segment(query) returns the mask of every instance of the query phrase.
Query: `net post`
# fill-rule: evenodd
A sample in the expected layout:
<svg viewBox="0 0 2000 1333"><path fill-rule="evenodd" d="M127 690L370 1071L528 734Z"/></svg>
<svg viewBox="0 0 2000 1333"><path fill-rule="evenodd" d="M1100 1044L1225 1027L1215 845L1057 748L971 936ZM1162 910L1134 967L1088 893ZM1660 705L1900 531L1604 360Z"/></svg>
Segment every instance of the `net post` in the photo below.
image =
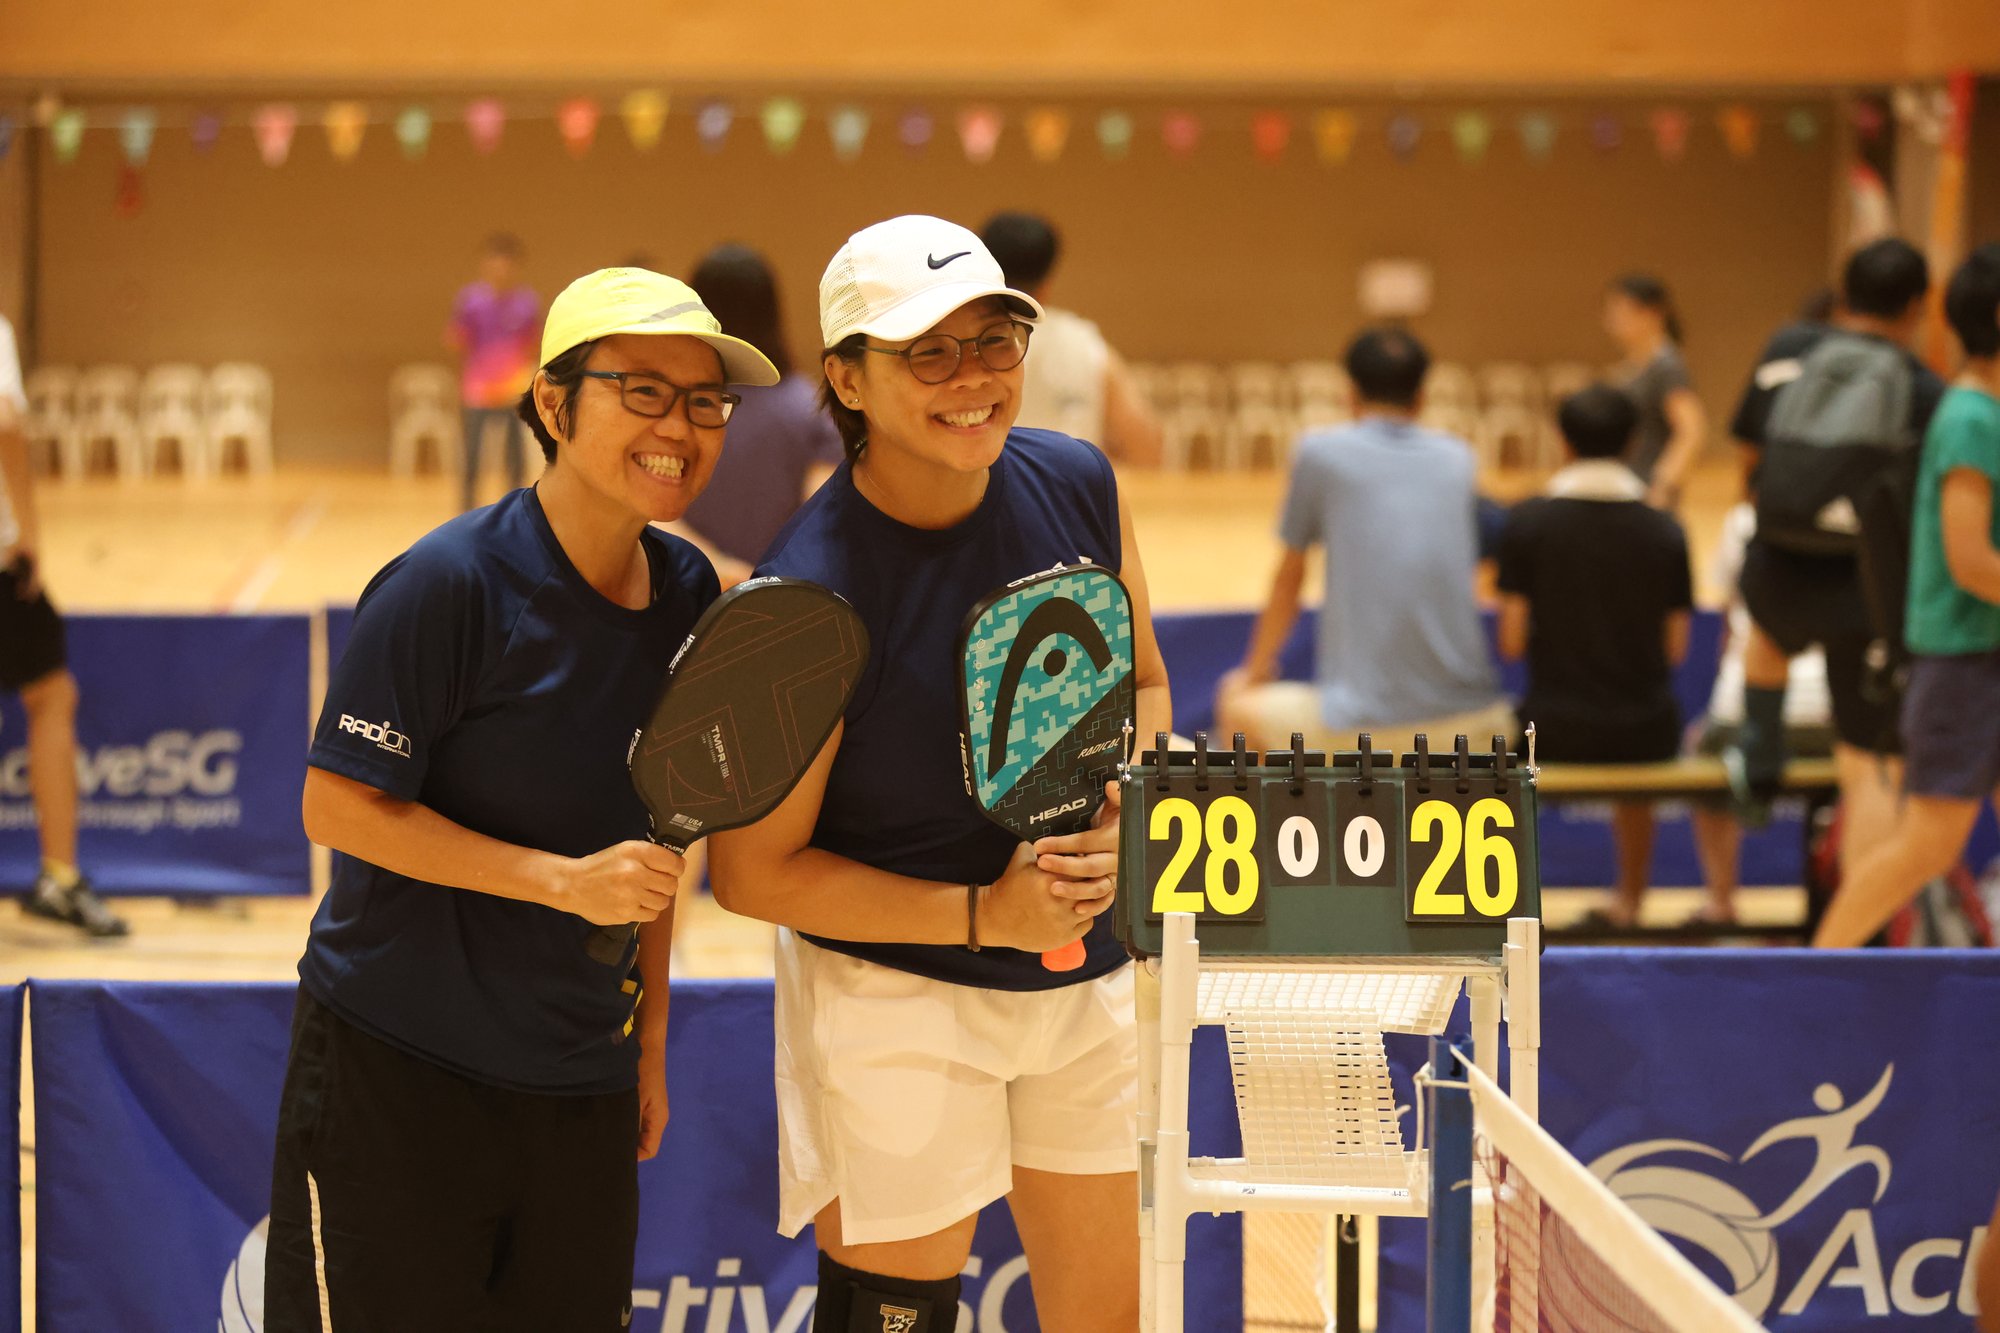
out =
<svg viewBox="0 0 2000 1333"><path fill-rule="evenodd" d="M1541 935L1538 918L1513 918L1508 923L1508 941L1505 947L1505 996L1510 1060L1509 1095L1530 1119L1539 1119L1539 1052L1541 1031L1540 978Z"/></svg>
<svg viewBox="0 0 2000 1333"><path fill-rule="evenodd" d="M1445 1038L1433 1037L1430 1042L1430 1078L1423 1088L1431 1139L1429 1174L1429 1222L1427 1238L1426 1326L1428 1333L1471 1333L1473 1111L1462 1059Z"/></svg>
<svg viewBox="0 0 2000 1333"><path fill-rule="evenodd" d="M1155 1178L1161 1088L1160 1065L1161 994L1158 959L1147 959L1135 963L1135 1002L1137 1014L1139 1090L1137 1116L1140 1202L1138 1228L1140 1250L1139 1309L1141 1333L1153 1333L1157 1326L1155 1304L1157 1286L1154 1269L1156 1253Z"/></svg>
<svg viewBox="0 0 2000 1333"><path fill-rule="evenodd" d="M1170 913L1165 916L1160 961L1160 1045L1158 1114L1151 1176L1153 1265L1145 1280L1155 1283L1151 1308L1157 1328L1176 1333L1183 1327L1184 1273L1187 1222L1191 1213L1188 1122L1191 1046L1198 1015L1199 946L1191 913Z"/></svg>

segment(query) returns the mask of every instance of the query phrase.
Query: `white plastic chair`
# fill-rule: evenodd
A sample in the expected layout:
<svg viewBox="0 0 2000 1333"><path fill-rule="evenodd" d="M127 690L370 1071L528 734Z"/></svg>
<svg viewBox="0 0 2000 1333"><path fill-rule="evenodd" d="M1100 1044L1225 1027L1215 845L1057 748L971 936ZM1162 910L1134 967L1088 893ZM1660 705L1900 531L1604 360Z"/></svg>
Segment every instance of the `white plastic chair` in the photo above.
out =
<svg viewBox="0 0 2000 1333"><path fill-rule="evenodd" d="M1265 362L1240 362L1229 366L1225 372L1232 404L1239 413L1246 409L1287 409L1291 406L1290 377L1277 364Z"/></svg>
<svg viewBox="0 0 2000 1333"><path fill-rule="evenodd" d="M1503 403L1486 409L1480 414L1475 438L1484 465L1493 468L1517 467L1532 470L1542 470L1552 465L1551 428L1545 414L1523 405Z"/></svg>
<svg viewBox="0 0 2000 1333"><path fill-rule="evenodd" d="M1133 384L1147 406L1157 413L1164 410L1171 405L1171 390L1170 379L1162 367L1150 363L1128 362L1126 368Z"/></svg>
<svg viewBox="0 0 2000 1333"><path fill-rule="evenodd" d="M1545 366L1542 373L1543 399L1551 410L1559 406L1563 400L1587 387L1600 377L1590 365L1578 362L1561 362Z"/></svg>
<svg viewBox="0 0 2000 1333"><path fill-rule="evenodd" d="M1475 408L1477 404L1477 387L1471 372L1461 364L1453 362L1437 362L1431 367L1421 389L1426 403L1442 408Z"/></svg>
<svg viewBox="0 0 2000 1333"><path fill-rule="evenodd" d="M1184 362L1168 367L1167 372L1170 384L1169 397L1173 407L1182 410L1218 412L1227 408L1227 381L1219 368L1208 363Z"/></svg>
<svg viewBox="0 0 2000 1333"><path fill-rule="evenodd" d="M1351 382L1344 369L1333 361L1308 360L1294 363L1290 368L1291 385L1299 429L1305 431L1346 424L1353 420L1353 390Z"/></svg>
<svg viewBox="0 0 2000 1333"><path fill-rule="evenodd" d="M214 471L224 471L230 444L241 444L246 472L267 476L275 469L272 433L273 384L268 370L252 363L226 363L215 366L208 376L205 397L206 414Z"/></svg>
<svg viewBox="0 0 2000 1333"><path fill-rule="evenodd" d="M1260 457L1273 466L1283 465L1289 458L1299 433L1297 416L1283 407L1253 403L1238 406L1232 416L1223 456L1224 465L1237 470L1249 470L1258 466Z"/></svg>
<svg viewBox="0 0 2000 1333"><path fill-rule="evenodd" d="M450 367L435 363L410 363L396 368L389 380L390 435L389 464L391 475L408 476L418 473L426 442L430 445L439 472L456 477L462 469L464 442L457 379Z"/></svg>
<svg viewBox="0 0 2000 1333"><path fill-rule="evenodd" d="M1478 372L1476 377L1482 405L1489 408L1505 406L1538 409L1542 402L1542 379L1533 367L1521 362L1497 362L1485 365Z"/></svg>
<svg viewBox="0 0 2000 1333"><path fill-rule="evenodd" d="M133 367L120 365L99 365L82 372L77 386L77 474L87 473L98 445L110 445L114 471L120 476L136 478L146 475L146 462L137 413L139 374Z"/></svg>
<svg viewBox="0 0 2000 1333"><path fill-rule="evenodd" d="M24 385L27 407L24 429L31 460L42 459L45 470L79 477L85 471L82 444L78 431L76 404L78 373L74 367L45 366L28 373Z"/></svg>
<svg viewBox="0 0 2000 1333"><path fill-rule="evenodd" d="M159 472L166 447L174 446L180 472L189 478L210 474L213 460L201 407L204 377L199 367L190 364L174 363L153 366L142 378L139 394L140 439L146 455L146 471L151 474Z"/></svg>
<svg viewBox="0 0 2000 1333"><path fill-rule="evenodd" d="M1162 415L1162 465L1168 469L1188 470L1198 453L1211 468L1224 462L1230 448L1231 430L1228 418L1215 408L1198 405L1182 405Z"/></svg>

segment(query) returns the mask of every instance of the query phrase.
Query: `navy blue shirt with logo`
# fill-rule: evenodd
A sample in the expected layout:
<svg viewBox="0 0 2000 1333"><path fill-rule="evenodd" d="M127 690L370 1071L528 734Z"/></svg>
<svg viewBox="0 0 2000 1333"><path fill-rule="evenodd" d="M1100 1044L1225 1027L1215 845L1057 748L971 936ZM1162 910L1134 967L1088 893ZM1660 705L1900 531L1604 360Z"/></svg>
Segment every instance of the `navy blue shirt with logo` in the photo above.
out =
<svg viewBox="0 0 2000 1333"><path fill-rule="evenodd" d="M648 819L626 776L627 748L695 619L719 593L715 572L691 543L648 529L643 538L653 577L653 602L643 610L621 608L592 589L565 556L531 488L440 526L376 574L359 600L352 636L332 675L308 761L313 766L414 802L480 834L567 856L583 856L647 834ZM637 1043L624 1035L634 1007L629 964L606 967L584 950L594 925L546 906L415 880L336 851L331 886L316 914L299 974L306 988L333 1011L373 1035L473 1079L518 1089L572 1093L619 1091L636 1085Z"/></svg>
<svg viewBox="0 0 2000 1333"><path fill-rule="evenodd" d="M843 464L781 532L757 572L810 579L834 590L851 602L870 633L871 655L850 708L811 842L819 848L890 872L944 883L938 891L963 898L963 884L999 879L1019 840L986 817L966 789L960 752L959 636L972 607L1010 581L1080 559L1118 571L1121 551L1115 477L1097 448L1052 431L1015 429L989 475L986 491L974 514L948 530L918 530L888 517L856 491L850 464ZM1061 973L1047 971L1037 955L1007 948L859 942L807 936L823 947L936 979L987 989L1048 990L1101 976L1127 960L1106 912L1092 924L1084 967Z"/></svg>

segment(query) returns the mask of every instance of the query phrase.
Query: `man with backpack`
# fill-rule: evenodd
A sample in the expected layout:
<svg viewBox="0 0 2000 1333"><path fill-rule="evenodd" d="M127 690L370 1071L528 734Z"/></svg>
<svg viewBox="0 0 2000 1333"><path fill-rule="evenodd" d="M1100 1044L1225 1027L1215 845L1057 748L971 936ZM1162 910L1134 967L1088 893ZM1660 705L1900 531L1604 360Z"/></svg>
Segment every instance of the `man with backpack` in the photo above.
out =
<svg viewBox="0 0 2000 1333"><path fill-rule="evenodd" d="M1746 551L1740 589L1754 626L1745 651L1745 711L1740 744L1724 754L1746 823L1763 822L1785 762L1783 707L1788 661L1817 643L1824 650L1837 744L1834 749L1842 804L1842 860L1881 841L1894 826L1901 765L1894 677L1901 641L1900 581L1908 559L1908 514L1920 445L1945 386L1907 349L1921 322L1930 276L1925 258L1905 241L1886 238L1854 252L1844 270L1841 308L1828 326L1792 325L1772 338L1742 398L1731 429L1738 440L1758 454L1752 477L1758 528Z"/></svg>

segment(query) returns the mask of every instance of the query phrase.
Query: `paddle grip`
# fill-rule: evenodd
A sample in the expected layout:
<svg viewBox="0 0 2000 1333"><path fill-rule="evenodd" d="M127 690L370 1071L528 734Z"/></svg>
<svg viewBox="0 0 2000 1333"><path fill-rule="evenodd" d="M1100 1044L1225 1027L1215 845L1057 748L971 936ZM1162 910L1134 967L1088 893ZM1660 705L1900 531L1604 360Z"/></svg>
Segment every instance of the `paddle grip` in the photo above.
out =
<svg viewBox="0 0 2000 1333"><path fill-rule="evenodd" d="M606 966L616 966L623 959L625 952L638 930L637 924L630 923L620 926L602 926L587 939L586 950L591 958ZM687 847L654 837L654 842L684 856Z"/></svg>

